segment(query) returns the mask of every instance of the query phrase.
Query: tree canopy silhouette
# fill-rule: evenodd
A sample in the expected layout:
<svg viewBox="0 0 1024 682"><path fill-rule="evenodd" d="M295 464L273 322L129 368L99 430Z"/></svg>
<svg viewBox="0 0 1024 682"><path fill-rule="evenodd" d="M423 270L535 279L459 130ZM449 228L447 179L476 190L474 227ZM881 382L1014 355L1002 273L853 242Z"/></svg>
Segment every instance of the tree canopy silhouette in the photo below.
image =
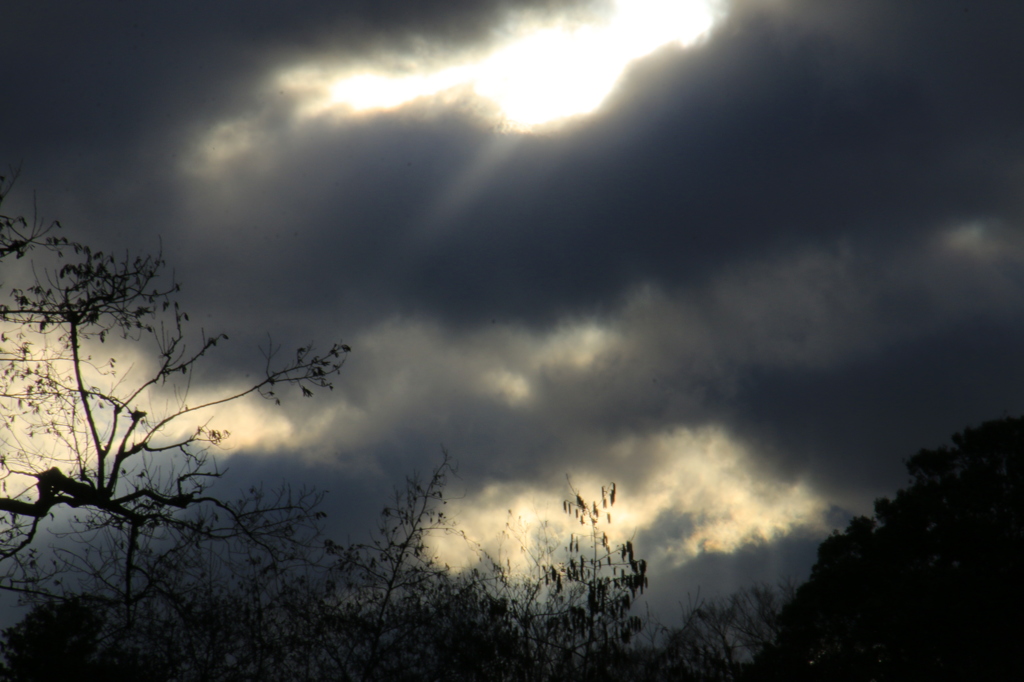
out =
<svg viewBox="0 0 1024 682"><path fill-rule="evenodd" d="M1024 632L1024 488L1024 418L1003 418L953 435L953 446L921 451L906 463L913 482L894 497L877 500L874 517L855 517L843 533L835 533L822 543L813 573L782 613L780 638L759 657L751 679L820 680L1019 679L1024 670L1018 647Z"/></svg>
<svg viewBox="0 0 1024 682"><path fill-rule="evenodd" d="M50 682L54 680L71 680L115 682L130 682L141 679L151 679L145 656L136 651L131 656L119 655L103 646L103 619L79 599L70 599L66 601L41 604L28 613L20 623L4 630L0 639L0 651L5 661L0 666L0 679L4 682Z"/></svg>

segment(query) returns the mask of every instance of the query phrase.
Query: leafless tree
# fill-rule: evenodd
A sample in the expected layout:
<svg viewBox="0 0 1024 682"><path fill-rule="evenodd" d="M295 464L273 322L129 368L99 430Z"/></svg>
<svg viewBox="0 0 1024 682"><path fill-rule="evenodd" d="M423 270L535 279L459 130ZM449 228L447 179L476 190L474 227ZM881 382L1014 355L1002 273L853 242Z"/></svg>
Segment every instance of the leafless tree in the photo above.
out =
<svg viewBox="0 0 1024 682"><path fill-rule="evenodd" d="M666 629L660 647L663 666L677 670L683 679L705 682L731 682L741 679L743 671L758 653L775 642L780 630L779 615L783 607L793 596L795 585L790 582L783 582L776 586L760 583L741 589L727 596L709 598L693 597L683 609L683 622L681 626Z"/></svg>
<svg viewBox="0 0 1024 682"><path fill-rule="evenodd" d="M579 677L599 680L616 678L632 653L634 639L645 627L645 619L634 611L634 602L648 585L647 562L636 556L632 540L613 546L605 532L618 491L614 482L602 487L600 500L588 500L569 482L570 498L563 501L563 511L579 529L566 537L557 537L545 523L532 532L511 520L506 531L529 561L524 570L493 559L488 570L489 580L483 585L491 596L492 610L504 620L503 636L516 650L505 653L508 680L557 679Z"/></svg>
<svg viewBox="0 0 1024 682"><path fill-rule="evenodd" d="M161 255L115 256L54 235L60 226L17 217L0 217L0 260L26 256L7 301L0 308L0 588L29 594L60 594L59 573L88 564L97 580L119 579L117 592L129 611L149 582L144 554L168 550L183 537L223 538L241 536L270 547L289 525L315 513L316 495L250 495L234 502L210 493L210 485L223 474L208 451L228 438L228 432L210 425L210 409L253 395L276 401L280 387L293 384L307 397L317 388L330 388L350 348L340 342L319 353L309 344L285 358L273 344L264 348L265 366L253 383L217 393L196 390L197 367L227 336L187 333L189 318L174 299L180 285L164 275ZM44 527L59 536L55 553L39 545ZM11 185L0 182L0 204ZM108 570L115 558L120 570Z"/></svg>
<svg viewBox="0 0 1024 682"><path fill-rule="evenodd" d="M455 467L447 454L426 480L414 475L407 479L405 489L395 491L394 499L381 513L377 527L369 541L345 546L329 545L336 561L330 574L328 591L317 605L323 625L319 628L324 650L340 679L383 680L410 679L434 679L438 668L444 665L436 658L436 636L445 628L444 615L456 592L459 579L437 556L430 544L431 538L441 535L464 536L447 513L445 490L448 477L455 474Z"/></svg>

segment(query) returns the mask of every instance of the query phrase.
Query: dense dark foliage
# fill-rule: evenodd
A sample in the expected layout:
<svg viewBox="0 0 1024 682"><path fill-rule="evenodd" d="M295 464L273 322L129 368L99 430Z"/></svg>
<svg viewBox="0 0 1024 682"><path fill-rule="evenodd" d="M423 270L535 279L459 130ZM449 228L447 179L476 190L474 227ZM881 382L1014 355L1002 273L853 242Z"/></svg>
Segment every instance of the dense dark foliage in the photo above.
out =
<svg viewBox="0 0 1024 682"><path fill-rule="evenodd" d="M24 682L48 682L65 679L92 681L126 682L147 678L146 658L142 655L126 656L106 648L101 640L103 633L103 622L98 612L76 598L60 602L44 603L35 608L18 624L6 630L0 646L5 662L0 671L0 679Z"/></svg>
<svg viewBox="0 0 1024 682"><path fill-rule="evenodd" d="M781 615L781 630L776 642L762 653L751 679L804 680L860 680L1019 679L1024 673L1024 664L1017 649L1024 634L1024 514L1024 418L1005 418L953 436L953 446L921 451L907 462L913 483L893 498L877 500L874 518L853 518L845 532L832 534L819 548L819 558L810 577Z"/></svg>

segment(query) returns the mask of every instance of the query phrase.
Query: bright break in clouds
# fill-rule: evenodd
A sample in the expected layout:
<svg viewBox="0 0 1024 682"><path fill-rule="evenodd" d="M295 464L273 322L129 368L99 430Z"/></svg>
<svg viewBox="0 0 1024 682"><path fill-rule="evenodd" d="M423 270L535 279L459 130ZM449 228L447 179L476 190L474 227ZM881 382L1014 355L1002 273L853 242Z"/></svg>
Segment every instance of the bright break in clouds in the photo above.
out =
<svg viewBox="0 0 1024 682"><path fill-rule="evenodd" d="M398 65L386 68L347 64L333 67L311 62L285 71L278 78L279 86L297 94L302 116L361 113L394 108L420 98L467 91L496 105L504 125L521 131L572 116L589 113L599 107L630 62L668 44L688 45L706 33L714 22L714 13L706 0L616 0L608 10L586 22L515 17L495 31L494 45L478 54L456 56L454 63L436 64L447 59L419 60L416 55L403 55ZM428 52L435 54L439 46L430 45Z"/></svg>

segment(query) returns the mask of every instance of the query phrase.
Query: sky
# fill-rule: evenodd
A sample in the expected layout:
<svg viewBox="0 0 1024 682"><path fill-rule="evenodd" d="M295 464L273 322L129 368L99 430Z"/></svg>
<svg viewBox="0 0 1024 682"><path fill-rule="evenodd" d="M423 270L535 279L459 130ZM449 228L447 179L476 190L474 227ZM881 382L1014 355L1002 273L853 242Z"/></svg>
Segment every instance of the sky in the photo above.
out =
<svg viewBox="0 0 1024 682"><path fill-rule="evenodd" d="M21 174L3 209L61 220L66 236L112 251L162 252L182 285L181 301L199 327L232 338L205 366L200 389L212 395L239 385L262 364L258 345L346 342L353 349L333 391L305 400L239 402L216 412L215 424L233 433L223 453L230 483L289 481L327 489L328 530L339 542L363 537L395 484L437 465L446 449L460 466L451 490L459 524L493 552L508 518L535 530L544 518L559 528L567 477L590 498L613 480L619 489L612 538L631 538L650 563L651 594L666 616L689 596L807 575L821 539L907 482L904 459L970 425L1024 411L1024 286L1024 4L1014 1L898 3L887 0L336 0L288 5L265 0L150 3L31 1L4 8L0 164Z"/></svg>

